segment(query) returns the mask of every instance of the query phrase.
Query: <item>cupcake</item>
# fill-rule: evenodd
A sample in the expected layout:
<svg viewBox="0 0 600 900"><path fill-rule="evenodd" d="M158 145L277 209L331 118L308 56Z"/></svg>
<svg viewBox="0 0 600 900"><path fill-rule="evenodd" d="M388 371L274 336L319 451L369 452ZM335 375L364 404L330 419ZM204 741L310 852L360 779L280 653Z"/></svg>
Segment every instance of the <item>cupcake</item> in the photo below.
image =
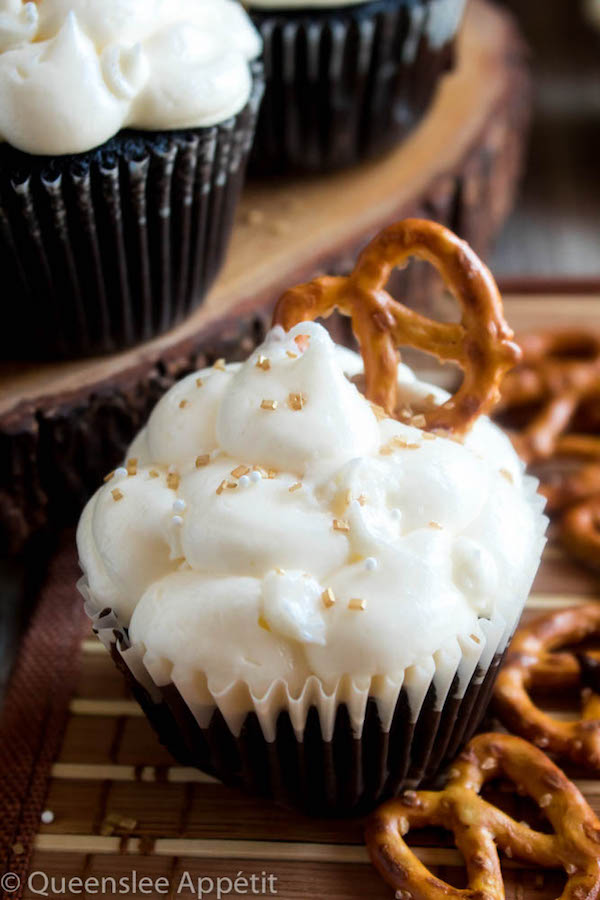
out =
<svg viewBox="0 0 600 900"><path fill-rule="evenodd" d="M266 87L251 164L253 171L266 174L291 170L314 172L338 169L378 155L399 143L415 127L431 103L441 77L453 66L455 41L465 4L464 0L349 0L345 4L330 0L248 0L250 14L263 39Z"/></svg>
<svg viewBox="0 0 600 900"><path fill-rule="evenodd" d="M278 324L244 363L219 362L182 380L163 396L133 443L123 466L113 472L84 509L77 535L87 613L166 746L178 760L287 805L318 814L354 814L434 776L472 734L485 709L502 655L514 630L538 566L544 539L543 501L504 433L482 416L462 439L426 430L426 417L444 410L450 396L399 364L395 383L403 421L389 416L361 393L363 365L360 356L335 344L321 324L303 321L286 331Z"/></svg>
<svg viewBox="0 0 600 900"><path fill-rule="evenodd" d="M0 0L0 265L2 269L5 322L1 350L4 358L70 357L119 350L163 332L199 304L221 266L252 140L263 87L260 38L240 5L232 0L133 0L125 4L118 0Z"/></svg>

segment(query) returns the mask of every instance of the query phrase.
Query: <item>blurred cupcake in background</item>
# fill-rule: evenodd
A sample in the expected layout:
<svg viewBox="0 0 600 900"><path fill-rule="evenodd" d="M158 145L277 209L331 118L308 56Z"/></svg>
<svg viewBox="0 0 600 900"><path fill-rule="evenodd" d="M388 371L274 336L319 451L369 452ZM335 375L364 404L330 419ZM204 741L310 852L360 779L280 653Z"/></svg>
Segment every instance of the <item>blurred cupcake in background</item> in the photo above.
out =
<svg viewBox="0 0 600 900"><path fill-rule="evenodd" d="M595 26L600 31L600 0L584 0L584 7L587 17L591 24Z"/></svg>
<svg viewBox="0 0 600 900"><path fill-rule="evenodd" d="M430 105L442 75L453 66L455 40L463 15L466 0L372 0L368 2L325 0L248 0L250 14L263 39L266 88L251 165L256 172L333 170L382 153L400 142L419 121Z"/></svg>
<svg viewBox="0 0 600 900"><path fill-rule="evenodd" d="M67 357L117 350L149 338L169 328L201 301L221 265L244 175L262 91L261 40L242 7L232 0L130 0L126 4L117 0L0 0L0 214L0 265L2 269L5 322L1 349L4 357Z"/></svg>

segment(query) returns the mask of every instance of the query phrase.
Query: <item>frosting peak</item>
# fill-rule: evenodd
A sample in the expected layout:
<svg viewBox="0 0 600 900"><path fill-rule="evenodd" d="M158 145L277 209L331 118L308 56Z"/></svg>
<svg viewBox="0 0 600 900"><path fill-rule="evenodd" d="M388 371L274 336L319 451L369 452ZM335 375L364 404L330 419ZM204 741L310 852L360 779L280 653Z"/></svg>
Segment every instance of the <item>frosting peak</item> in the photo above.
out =
<svg viewBox="0 0 600 900"><path fill-rule="evenodd" d="M39 0L38 4L19 0L0 0L0 138L20 149L36 154L80 153L99 145L125 127L151 130L211 126L239 112L247 102L252 85L248 62L260 54L260 39L240 4L232 0Z"/></svg>

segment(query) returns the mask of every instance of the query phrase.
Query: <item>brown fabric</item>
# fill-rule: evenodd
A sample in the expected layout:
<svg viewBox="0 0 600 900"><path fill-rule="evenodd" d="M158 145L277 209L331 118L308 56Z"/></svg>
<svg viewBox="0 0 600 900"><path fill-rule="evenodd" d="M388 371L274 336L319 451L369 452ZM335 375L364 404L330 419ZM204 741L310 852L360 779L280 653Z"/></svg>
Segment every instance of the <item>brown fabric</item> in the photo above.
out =
<svg viewBox="0 0 600 900"><path fill-rule="evenodd" d="M47 790L50 768L59 750L67 716L68 705L79 668L79 647L87 626L82 599L74 587L79 574L73 536L69 534L62 542L61 548L51 563L12 675L0 723L0 873L13 872L23 878L27 872ZM9 895L13 900L22 896L22 889Z"/></svg>

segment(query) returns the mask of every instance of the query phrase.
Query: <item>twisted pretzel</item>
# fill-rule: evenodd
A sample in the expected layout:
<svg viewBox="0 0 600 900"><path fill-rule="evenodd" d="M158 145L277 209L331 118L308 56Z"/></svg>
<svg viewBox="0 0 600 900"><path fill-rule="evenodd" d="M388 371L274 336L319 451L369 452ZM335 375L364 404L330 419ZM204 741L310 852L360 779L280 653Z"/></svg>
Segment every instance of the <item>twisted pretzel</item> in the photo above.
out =
<svg viewBox="0 0 600 900"><path fill-rule="evenodd" d="M579 466L576 470L557 473L550 479L542 478L542 491L548 498L548 511L560 515L559 531L563 542L572 554L589 565L600 567L600 335L581 330L572 329L529 334L520 339L523 355L522 363L505 378L497 411L505 417L534 409L525 427L512 435L513 442L521 457L530 464L552 458L578 460Z"/></svg>
<svg viewBox="0 0 600 900"><path fill-rule="evenodd" d="M462 435L470 428L476 418L489 410L497 398L502 377L519 359L519 348L512 342L513 334L504 319L501 299L492 275L468 245L443 226L425 220L407 219L385 229L362 252L352 273L347 277L321 277L287 291L280 299L275 310L273 324L281 324L287 331L300 322L329 316L336 308L352 318L352 326L363 356L367 397L384 408L389 415L394 415L398 406L397 386L398 345L409 345L434 355L443 361L455 361L464 371L463 383L454 397L443 405L425 412L425 429ZM411 256L429 261L437 269L463 309L461 323L440 323L422 316L393 299L384 289L393 268L403 266Z"/></svg>
<svg viewBox="0 0 600 900"><path fill-rule="evenodd" d="M537 744L562 757L595 770L600 770L600 705L598 669L599 654L588 652L576 655L571 652L551 652L565 646L579 643L587 638L600 635L600 605L596 603L545 615L517 631L495 685L495 701L499 716L508 727ZM528 691L535 688L554 689L567 689L582 687L583 706L581 719L577 721L559 721L539 709L530 698Z"/></svg>
<svg viewBox="0 0 600 900"><path fill-rule="evenodd" d="M515 446L524 460L529 463L545 459L555 455L600 459L600 434L567 433L574 421L583 416L583 424L600 425L600 419L590 423L590 415L595 408L597 417L600 400L600 335L581 330L563 329L525 335L518 340L523 354L521 364L503 381L498 412L513 412L519 407L533 406L538 407L532 419L520 433L514 435Z"/></svg>
<svg viewBox="0 0 600 900"><path fill-rule="evenodd" d="M454 764L447 786L441 791L408 792L378 809L367 825L366 842L372 861L384 878L397 892L397 897L411 897L415 900L447 900L452 897L467 900L504 900L504 888L497 845L509 856L550 868L563 867L569 876L560 900L594 900L600 891L600 823L577 788L541 751L519 738L502 734L483 734L474 738ZM431 825L453 830L457 847L465 858L469 882L467 889L458 889L434 877L418 859L404 841L403 836L412 827L419 828ZM515 820L479 796L483 784L503 774L522 787L544 810L554 829L552 834L538 832Z"/></svg>

